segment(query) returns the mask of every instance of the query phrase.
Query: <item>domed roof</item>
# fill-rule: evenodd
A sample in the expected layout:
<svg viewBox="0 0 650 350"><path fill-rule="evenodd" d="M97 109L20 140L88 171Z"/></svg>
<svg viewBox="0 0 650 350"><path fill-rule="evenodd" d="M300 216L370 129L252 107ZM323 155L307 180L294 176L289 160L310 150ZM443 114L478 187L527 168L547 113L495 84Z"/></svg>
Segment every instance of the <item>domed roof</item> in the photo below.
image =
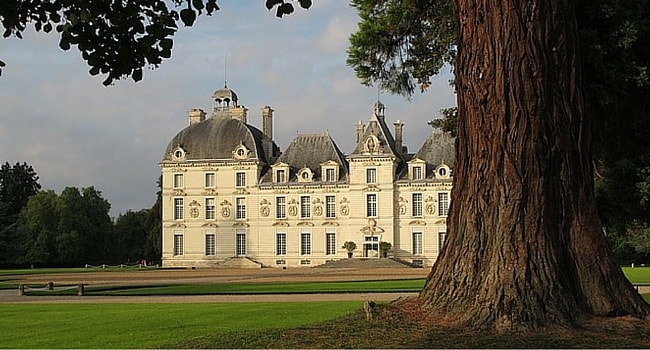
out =
<svg viewBox="0 0 650 350"><path fill-rule="evenodd" d="M236 94L233 90L229 89L226 84L224 84L224 88L219 89L214 92L212 96L213 100L214 100L220 103L220 102L224 102L228 103L233 102L233 105L237 105L238 98Z"/></svg>
<svg viewBox="0 0 650 350"><path fill-rule="evenodd" d="M262 141L265 137L260 130L237 119L223 118L210 118L201 122L193 124L180 131L169 143L166 149L163 157L163 161L170 161L174 159L172 153L179 147L184 151L184 160L191 160L230 159L233 157L233 151L240 145L245 146L250 152L249 157L258 159L262 161L268 162L268 156L264 154Z"/></svg>

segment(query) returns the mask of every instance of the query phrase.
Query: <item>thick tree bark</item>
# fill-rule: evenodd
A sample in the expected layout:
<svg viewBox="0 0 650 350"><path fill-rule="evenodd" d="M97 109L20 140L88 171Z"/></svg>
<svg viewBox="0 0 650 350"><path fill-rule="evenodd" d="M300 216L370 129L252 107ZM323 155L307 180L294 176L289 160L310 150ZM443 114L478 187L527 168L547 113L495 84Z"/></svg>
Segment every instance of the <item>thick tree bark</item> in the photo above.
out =
<svg viewBox="0 0 650 350"><path fill-rule="evenodd" d="M447 316L465 325L477 328L503 330L524 330L553 325L571 326L578 324L582 315L632 315L646 319L650 309L624 276L607 245L595 207L590 148L590 124L584 114L580 83L574 3L570 0L455 0L459 26L458 55L455 67L458 101L458 136L447 244L430 274L419 299L432 313Z"/></svg>

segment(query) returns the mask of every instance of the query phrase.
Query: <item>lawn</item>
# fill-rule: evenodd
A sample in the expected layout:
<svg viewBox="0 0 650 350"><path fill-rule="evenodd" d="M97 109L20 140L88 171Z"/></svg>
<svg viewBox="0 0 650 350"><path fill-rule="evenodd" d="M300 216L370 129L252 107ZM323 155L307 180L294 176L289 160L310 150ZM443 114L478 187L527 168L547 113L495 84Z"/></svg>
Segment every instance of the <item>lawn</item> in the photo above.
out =
<svg viewBox="0 0 650 350"><path fill-rule="evenodd" d="M361 308L362 302L327 302L311 303L301 302L279 303L234 303L186 304L6 304L2 305L0 348L175 348L180 344L193 342L195 338L209 336L217 341L212 347L218 347L218 338L234 338L245 332L255 332L262 329L273 330L299 327L323 322L346 315Z"/></svg>

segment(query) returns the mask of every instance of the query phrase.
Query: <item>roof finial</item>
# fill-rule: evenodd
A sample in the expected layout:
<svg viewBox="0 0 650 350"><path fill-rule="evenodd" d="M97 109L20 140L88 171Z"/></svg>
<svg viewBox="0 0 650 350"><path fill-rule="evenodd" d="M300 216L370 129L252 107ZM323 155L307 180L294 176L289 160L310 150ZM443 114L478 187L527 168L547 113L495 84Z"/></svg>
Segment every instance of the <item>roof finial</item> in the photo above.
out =
<svg viewBox="0 0 650 350"><path fill-rule="evenodd" d="M224 88L227 88L227 54L224 54Z"/></svg>

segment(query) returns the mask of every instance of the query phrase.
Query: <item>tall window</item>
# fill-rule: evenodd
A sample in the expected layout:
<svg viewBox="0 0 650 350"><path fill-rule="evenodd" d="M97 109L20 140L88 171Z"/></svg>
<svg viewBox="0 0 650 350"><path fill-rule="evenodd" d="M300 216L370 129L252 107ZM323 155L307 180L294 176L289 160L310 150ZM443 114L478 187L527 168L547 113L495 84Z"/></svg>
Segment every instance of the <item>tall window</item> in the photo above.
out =
<svg viewBox="0 0 650 350"><path fill-rule="evenodd" d="M420 180L423 178L422 175L422 167L420 166L416 166L412 167L412 180Z"/></svg>
<svg viewBox="0 0 650 350"><path fill-rule="evenodd" d="M208 220L214 220L216 217L216 210L215 199L213 198L206 198L205 201L205 219Z"/></svg>
<svg viewBox="0 0 650 350"><path fill-rule="evenodd" d="M373 193L374 194L367 194L366 207L367 211L366 216L369 217L376 217L377 215L377 195Z"/></svg>
<svg viewBox="0 0 650 350"><path fill-rule="evenodd" d="M415 217L422 217L423 213L422 210L423 206L422 197L422 193L412 193L412 216Z"/></svg>
<svg viewBox="0 0 650 350"><path fill-rule="evenodd" d="M301 237L300 254L303 255L307 255L311 254L311 234L309 233L301 233Z"/></svg>
<svg viewBox="0 0 650 350"><path fill-rule="evenodd" d="M449 205L449 193L447 192L439 192L438 195L438 206L439 210L438 215L441 216L446 216L448 215Z"/></svg>
<svg viewBox="0 0 650 350"><path fill-rule="evenodd" d="M422 232L412 232L412 251L413 255L422 255L423 253L423 236Z"/></svg>
<svg viewBox="0 0 650 350"><path fill-rule="evenodd" d="M205 235L205 255L208 256L212 256L216 255L216 238L214 233L209 233Z"/></svg>
<svg viewBox="0 0 650 350"><path fill-rule="evenodd" d="M440 252L443 248L446 242L446 237L447 233L443 231L438 233L438 248Z"/></svg>
<svg viewBox="0 0 650 350"><path fill-rule="evenodd" d="M280 182L281 183L286 182L286 173L284 169L280 169L276 170L276 182Z"/></svg>
<svg viewBox="0 0 650 350"><path fill-rule="evenodd" d="M175 256L179 256L183 255L184 251L183 240L183 233L181 232L176 232L175 234L174 232L173 251L173 255Z"/></svg>
<svg viewBox="0 0 650 350"><path fill-rule="evenodd" d="M311 218L310 203L310 196L301 196L300 199L300 211L301 209L300 216L302 218Z"/></svg>
<svg viewBox="0 0 650 350"><path fill-rule="evenodd" d="M245 198L241 197L237 197L239 198L236 198L236 219L245 219L246 217L246 207Z"/></svg>
<svg viewBox="0 0 650 350"><path fill-rule="evenodd" d="M176 188L182 188L183 186L183 174L182 174L177 173L173 175L173 187Z"/></svg>
<svg viewBox="0 0 650 350"><path fill-rule="evenodd" d="M367 168L366 171L366 183L370 184L374 184L377 183L377 169L375 168Z"/></svg>
<svg viewBox="0 0 650 350"><path fill-rule="evenodd" d="M286 255L287 253L287 242L286 233L276 233L276 255Z"/></svg>
<svg viewBox="0 0 650 350"><path fill-rule="evenodd" d="M279 219L286 219L286 198L284 197L276 197L276 218Z"/></svg>
<svg viewBox="0 0 650 350"><path fill-rule="evenodd" d="M325 214L326 218L335 218L336 216L336 207L335 196L325 196Z"/></svg>
<svg viewBox="0 0 650 350"><path fill-rule="evenodd" d="M236 172L236 187L245 187L246 185L246 173L244 172Z"/></svg>
<svg viewBox="0 0 650 350"><path fill-rule="evenodd" d="M216 174L212 172L208 172L210 173L205 173L205 187L208 188L212 188L216 186Z"/></svg>
<svg viewBox="0 0 650 350"><path fill-rule="evenodd" d="M335 255L336 253L336 233L331 232L327 232L326 235L326 255Z"/></svg>
<svg viewBox="0 0 650 350"><path fill-rule="evenodd" d="M325 181L327 182L331 182L336 181L335 174L335 169L333 168L326 168L325 171Z"/></svg>
<svg viewBox="0 0 650 350"><path fill-rule="evenodd" d="M174 220L183 220L184 216L183 199L184 198L174 198Z"/></svg>
<svg viewBox="0 0 650 350"><path fill-rule="evenodd" d="M245 231L241 230L237 230L236 235L236 255L239 256L245 256L246 254L246 235Z"/></svg>

